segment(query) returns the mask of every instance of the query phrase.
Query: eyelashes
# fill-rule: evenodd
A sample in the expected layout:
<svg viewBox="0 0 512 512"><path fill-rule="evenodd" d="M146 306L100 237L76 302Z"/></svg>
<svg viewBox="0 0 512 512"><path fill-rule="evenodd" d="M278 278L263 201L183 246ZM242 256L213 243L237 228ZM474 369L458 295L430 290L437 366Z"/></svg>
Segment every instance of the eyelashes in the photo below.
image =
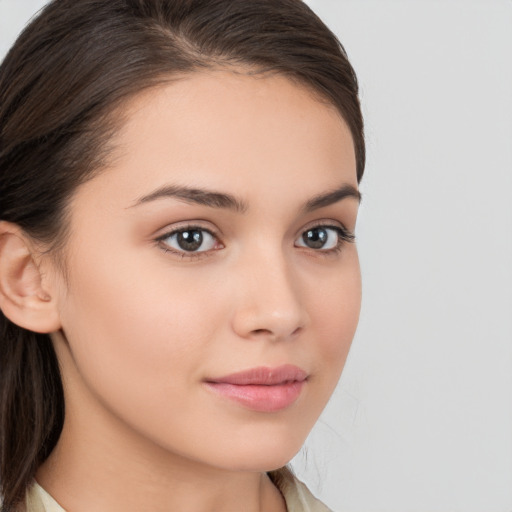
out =
<svg viewBox="0 0 512 512"><path fill-rule="evenodd" d="M164 243L174 252L192 253L205 252L218 249L222 247L218 247L219 243L215 235L208 230L195 226L189 226L169 233L159 238L160 242Z"/></svg>
<svg viewBox="0 0 512 512"><path fill-rule="evenodd" d="M219 236L211 230L199 225L189 224L169 231L158 237L155 241L165 252L170 253L184 259L185 258L193 259L212 255L214 251L224 248L224 246L220 241Z"/></svg>
<svg viewBox="0 0 512 512"><path fill-rule="evenodd" d="M155 241L165 252L172 253L181 258L197 258L211 256L215 251L225 248L219 236L211 230L199 225L189 224L169 231L158 237ZM353 243L356 236L342 225L332 225L321 222L306 229L294 240L294 246L300 248L324 255L338 254L346 243Z"/></svg>
<svg viewBox="0 0 512 512"><path fill-rule="evenodd" d="M344 228L339 226L319 225L310 228L303 232L301 236L295 241L296 246L300 247L304 247L325 252L340 249L344 242L355 242L355 235Z"/></svg>

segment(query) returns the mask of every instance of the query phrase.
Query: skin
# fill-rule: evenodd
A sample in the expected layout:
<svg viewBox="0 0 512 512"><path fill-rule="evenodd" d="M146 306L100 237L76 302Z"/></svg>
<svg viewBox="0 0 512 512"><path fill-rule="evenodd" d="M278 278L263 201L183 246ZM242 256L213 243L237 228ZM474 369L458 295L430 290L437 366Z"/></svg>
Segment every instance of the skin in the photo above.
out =
<svg viewBox="0 0 512 512"><path fill-rule="evenodd" d="M317 223L354 231L359 200L351 196L308 212L302 207L314 198L348 185L357 190L355 158L351 133L335 108L281 75L250 76L223 70L195 74L137 96L124 110L125 121L114 141L116 150L110 166L77 190L70 204L70 234L65 251L66 276L51 260L42 260L42 286L55 307L60 327L52 336L62 370L66 404L65 425L58 445L37 473L37 481L68 511L222 511L243 510L285 511L284 501L264 472L286 464L300 448L337 384L357 325L362 292L356 244L342 241L331 228L329 241L341 242L339 251L305 247L302 234ZM309 374L298 399L291 406L276 412L258 412L211 392L203 381L260 366L274 367L292 363ZM204 205L154 192L168 186L200 188L231 195L244 205L243 211ZM202 250L191 255L176 246L176 237L160 240L165 234L191 224L213 232Z"/></svg>

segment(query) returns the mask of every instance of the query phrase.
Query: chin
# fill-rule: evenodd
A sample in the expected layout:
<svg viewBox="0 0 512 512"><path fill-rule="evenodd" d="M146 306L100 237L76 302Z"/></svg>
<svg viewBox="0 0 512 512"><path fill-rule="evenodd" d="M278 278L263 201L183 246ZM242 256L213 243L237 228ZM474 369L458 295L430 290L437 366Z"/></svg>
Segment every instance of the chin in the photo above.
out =
<svg viewBox="0 0 512 512"><path fill-rule="evenodd" d="M301 448L301 446L292 452L270 453L264 453L261 451L244 451L243 453L224 461L222 465L225 470L236 472L266 472L275 470L287 465Z"/></svg>
<svg viewBox="0 0 512 512"><path fill-rule="evenodd" d="M262 472L271 471L282 467L289 463L302 447L310 429L299 431L288 426L288 428L276 429L260 429L258 433L255 428L253 434L244 439L227 440L221 455L218 452L219 460L218 465L223 467L227 470L238 471L253 471Z"/></svg>

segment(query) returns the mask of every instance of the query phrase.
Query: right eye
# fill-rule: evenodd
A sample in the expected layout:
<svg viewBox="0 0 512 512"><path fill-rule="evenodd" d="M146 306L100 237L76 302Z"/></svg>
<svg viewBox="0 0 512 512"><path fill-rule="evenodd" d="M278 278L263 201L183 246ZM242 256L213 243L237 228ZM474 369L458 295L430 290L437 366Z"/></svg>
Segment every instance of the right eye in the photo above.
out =
<svg viewBox="0 0 512 512"><path fill-rule="evenodd" d="M184 255L188 253L201 253L220 248L221 245L217 238L209 231L203 228L195 226L189 226L171 231L157 239L163 245L166 250Z"/></svg>

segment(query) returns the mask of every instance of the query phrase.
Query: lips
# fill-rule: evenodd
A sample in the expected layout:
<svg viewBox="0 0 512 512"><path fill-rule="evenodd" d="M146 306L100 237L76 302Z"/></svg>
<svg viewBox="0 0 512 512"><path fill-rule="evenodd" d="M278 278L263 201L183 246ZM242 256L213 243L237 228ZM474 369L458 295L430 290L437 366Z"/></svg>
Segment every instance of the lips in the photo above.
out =
<svg viewBox="0 0 512 512"><path fill-rule="evenodd" d="M252 410L260 412L276 412L288 408L298 399L307 380L308 375L305 371L293 365L284 365L277 368L259 367L217 378L205 380L205 385L216 394Z"/></svg>

